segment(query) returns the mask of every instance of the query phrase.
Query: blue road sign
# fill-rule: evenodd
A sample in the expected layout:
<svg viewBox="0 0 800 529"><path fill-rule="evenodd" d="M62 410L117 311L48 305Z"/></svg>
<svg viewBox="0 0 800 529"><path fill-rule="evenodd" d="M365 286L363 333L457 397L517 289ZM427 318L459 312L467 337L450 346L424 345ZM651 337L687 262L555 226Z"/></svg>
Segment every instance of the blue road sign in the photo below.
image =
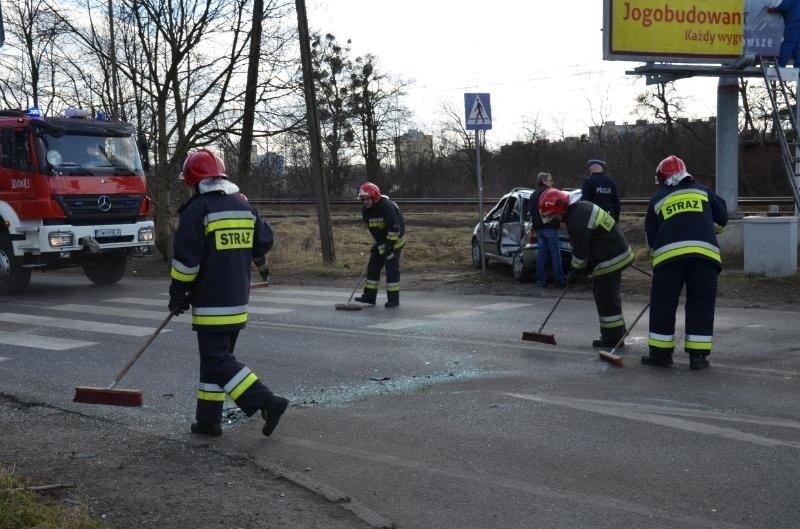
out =
<svg viewBox="0 0 800 529"><path fill-rule="evenodd" d="M486 93L464 93L466 130L488 130L492 128L492 124L490 100L490 94Z"/></svg>

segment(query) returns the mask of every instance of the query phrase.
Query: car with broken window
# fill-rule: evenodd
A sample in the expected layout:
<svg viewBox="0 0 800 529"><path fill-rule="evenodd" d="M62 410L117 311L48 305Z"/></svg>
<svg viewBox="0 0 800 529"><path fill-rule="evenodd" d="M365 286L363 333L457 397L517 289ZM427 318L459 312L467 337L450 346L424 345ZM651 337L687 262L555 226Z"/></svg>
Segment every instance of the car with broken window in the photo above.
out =
<svg viewBox="0 0 800 529"><path fill-rule="evenodd" d="M513 278L518 281L530 281L536 277L537 240L535 234L531 229L530 198L534 190L524 187L516 187L501 198L475 227L471 239L472 263L475 268L482 268L482 259L488 265L491 261L510 265ZM568 274L572 253L572 245L566 232L563 228L560 233L560 243L561 257L564 273ZM548 261L548 274L550 274L550 265Z"/></svg>

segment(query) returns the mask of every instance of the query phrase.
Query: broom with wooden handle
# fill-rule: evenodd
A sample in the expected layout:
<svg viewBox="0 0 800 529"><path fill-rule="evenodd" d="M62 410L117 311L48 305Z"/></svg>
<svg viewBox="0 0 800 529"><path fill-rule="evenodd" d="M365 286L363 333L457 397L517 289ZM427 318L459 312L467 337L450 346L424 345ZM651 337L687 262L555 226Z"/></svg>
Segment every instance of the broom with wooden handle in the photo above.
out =
<svg viewBox="0 0 800 529"><path fill-rule="evenodd" d="M81 403L136 407L142 406L143 401L142 392L138 390L114 389L119 382L133 365L156 338L176 313L171 311L148 339L135 353L109 386L105 388L97 387L77 387L73 401Z"/></svg>

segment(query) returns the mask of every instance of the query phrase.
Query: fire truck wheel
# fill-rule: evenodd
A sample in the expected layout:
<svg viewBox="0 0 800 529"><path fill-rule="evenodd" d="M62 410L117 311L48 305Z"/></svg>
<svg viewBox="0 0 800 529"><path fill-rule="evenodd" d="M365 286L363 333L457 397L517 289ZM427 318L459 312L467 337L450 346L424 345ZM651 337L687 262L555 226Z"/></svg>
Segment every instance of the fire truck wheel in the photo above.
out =
<svg viewBox="0 0 800 529"><path fill-rule="evenodd" d="M31 270L22 267L19 259L13 255L13 250L9 234L0 234L0 294L6 295L17 294L26 289L30 281L31 274Z"/></svg>
<svg viewBox="0 0 800 529"><path fill-rule="evenodd" d="M113 254L103 254L91 256L85 260L82 266L85 274L88 279L94 283L100 285L110 285L118 282L124 274L127 264L127 255L124 253L115 253Z"/></svg>

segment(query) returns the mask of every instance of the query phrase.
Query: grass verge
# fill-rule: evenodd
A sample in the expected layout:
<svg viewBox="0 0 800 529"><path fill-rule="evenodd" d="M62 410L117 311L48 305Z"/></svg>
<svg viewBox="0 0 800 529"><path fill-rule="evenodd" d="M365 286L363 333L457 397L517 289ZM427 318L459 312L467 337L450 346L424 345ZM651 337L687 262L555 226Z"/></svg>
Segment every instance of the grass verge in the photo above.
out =
<svg viewBox="0 0 800 529"><path fill-rule="evenodd" d="M0 529L103 529L109 527L91 519L84 507L70 507L60 504L55 500L49 500L37 493L11 470L0 467Z"/></svg>

